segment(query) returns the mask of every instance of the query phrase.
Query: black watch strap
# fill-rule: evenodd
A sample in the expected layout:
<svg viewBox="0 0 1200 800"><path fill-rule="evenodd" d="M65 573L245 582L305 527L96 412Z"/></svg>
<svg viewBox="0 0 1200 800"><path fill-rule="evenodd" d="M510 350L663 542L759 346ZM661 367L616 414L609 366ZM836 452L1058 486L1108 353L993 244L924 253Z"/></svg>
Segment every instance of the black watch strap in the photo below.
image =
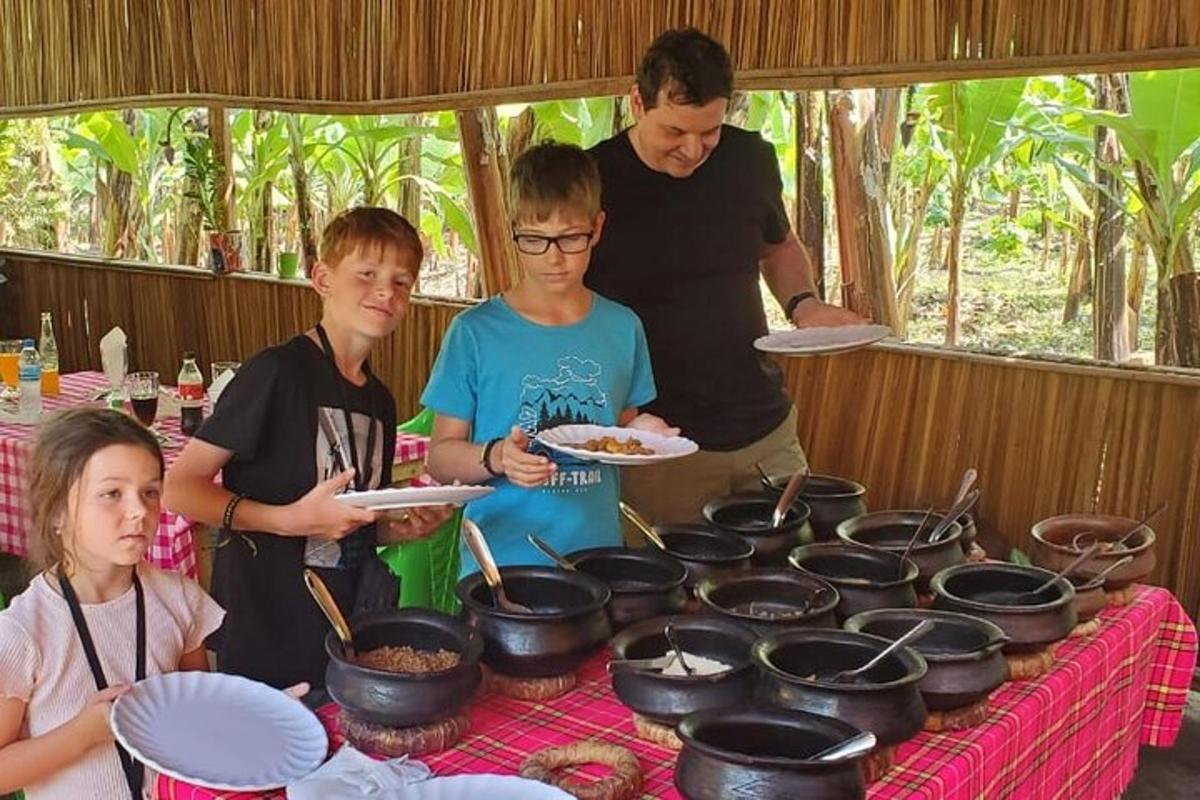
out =
<svg viewBox="0 0 1200 800"><path fill-rule="evenodd" d="M788 320L790 321L798 305L806 299L816 297L815 293L811 291L805 291L794 295L789 299L785 307L785 314Z"/></svg>
<svg viewBox="0 0 1200 800"><path fill-rule="evenodd" d="M482 465L489 474L494 477L502 477L504 473L494 470L491 465L490 460L491 453L495 446L502 442L503 438L494 438L485 444L482 451L480 460Z"/></svg>

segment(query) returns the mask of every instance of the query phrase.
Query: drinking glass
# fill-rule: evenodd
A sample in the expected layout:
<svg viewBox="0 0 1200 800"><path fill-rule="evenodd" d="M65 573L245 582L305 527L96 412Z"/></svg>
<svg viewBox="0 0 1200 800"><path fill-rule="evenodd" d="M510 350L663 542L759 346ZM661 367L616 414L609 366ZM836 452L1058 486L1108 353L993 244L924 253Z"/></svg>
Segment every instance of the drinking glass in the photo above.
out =
<svg viewBox="0 0 1200 800"><path fill-rule="evenodd" d="M127 376L126 381L133 410L136 417L147 427L151 427L155 421L158 408L159 386L159 373L154 371L132 373Z"/></svg>
<svg viewBox="0 0 1200 800"><path fill-rule="evenodd" d="M0 374L6 387L10 389L16 389L19 382L19 363L23 340L0 340Z"/></svg>

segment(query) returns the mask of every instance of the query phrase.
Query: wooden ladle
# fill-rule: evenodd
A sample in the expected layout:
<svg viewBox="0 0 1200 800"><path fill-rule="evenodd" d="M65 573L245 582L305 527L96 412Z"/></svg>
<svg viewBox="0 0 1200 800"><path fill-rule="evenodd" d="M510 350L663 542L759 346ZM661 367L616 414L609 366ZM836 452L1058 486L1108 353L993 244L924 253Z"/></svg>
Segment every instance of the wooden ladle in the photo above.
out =
<svg viewBox="0 0 1200 800"><path fill-rule="evenodd" d="M335 600L325 583L313 570L305 568L303 572L304 581L309 591L327 618L342 643L344 652L347 660L354 661L355 654L351 629Z"/></svg>

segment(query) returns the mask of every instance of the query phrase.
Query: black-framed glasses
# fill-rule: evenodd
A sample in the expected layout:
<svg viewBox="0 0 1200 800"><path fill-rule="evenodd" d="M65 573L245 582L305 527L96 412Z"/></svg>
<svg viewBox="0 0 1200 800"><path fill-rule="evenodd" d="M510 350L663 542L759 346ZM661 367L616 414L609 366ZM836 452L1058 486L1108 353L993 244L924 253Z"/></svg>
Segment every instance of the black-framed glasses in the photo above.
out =
<svg viewBox="0 0 1200 800"><path fill-rule="evenodd" d="M588 231L554 236L545 236L533 234L514 232L513 239L519 251L529 255L541 255L546 253L552 243L564 254L575 254L583 252L589 247L594 231Z"/></svg>

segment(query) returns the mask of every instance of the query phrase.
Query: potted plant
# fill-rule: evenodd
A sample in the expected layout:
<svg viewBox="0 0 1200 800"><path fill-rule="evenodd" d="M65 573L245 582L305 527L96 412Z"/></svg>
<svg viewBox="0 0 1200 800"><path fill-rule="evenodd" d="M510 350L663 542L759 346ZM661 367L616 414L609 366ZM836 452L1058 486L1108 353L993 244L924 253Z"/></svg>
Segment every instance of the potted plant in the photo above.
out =
<svg viewBox="0 0 1200 800"><path fill-rule="evenodd" d="M186 196L198 204L205 226L208 230L212 270L218 274L241 271L241 232L229 229L225 205L221 197L223 169L215 157L211 139L206 135L191 135L185 141L184 166L189 186Z"/></svg>

